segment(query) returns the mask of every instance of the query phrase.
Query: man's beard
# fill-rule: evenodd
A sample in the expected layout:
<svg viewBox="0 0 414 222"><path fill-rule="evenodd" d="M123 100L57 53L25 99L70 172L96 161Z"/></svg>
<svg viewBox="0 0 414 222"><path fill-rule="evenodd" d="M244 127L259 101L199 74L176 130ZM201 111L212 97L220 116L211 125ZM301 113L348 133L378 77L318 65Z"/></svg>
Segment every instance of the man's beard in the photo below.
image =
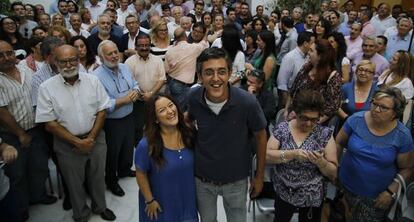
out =
<svg viewBox="0 0 414 222"><path fill-rule="evenodd" d="M106 30L102 28L101 29L98 25L98 29L99 33L103 34L104 35L109 35L111 30Z"/></svg>
<svg viewBox="0 0 414 222"><path fill-rule="evenodd" d="M77 75L78 75L79 68L80 67L76 66L71 68L66 68L60 69L60 74L65 78L71 78L76 76Z"/></svg>
<svg viewBox="0 0 414 222"><path fill-rule="evenodd" d="M111 69L118 67L119 62L111 62L105 59L103 59L103 61L104 65Z"/></svg>

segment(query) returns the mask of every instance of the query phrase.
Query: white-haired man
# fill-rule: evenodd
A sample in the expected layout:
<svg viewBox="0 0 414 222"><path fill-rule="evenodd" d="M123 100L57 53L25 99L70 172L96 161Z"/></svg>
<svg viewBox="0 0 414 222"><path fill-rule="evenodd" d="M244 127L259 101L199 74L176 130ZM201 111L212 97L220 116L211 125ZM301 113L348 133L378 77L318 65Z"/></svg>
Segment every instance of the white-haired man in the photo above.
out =
<svg viewBox="0 0 414 222"><path fill-rule="evenodd" d="M119 51L115 43L109 40L103 40L98 47L98 53L103 64L92 73L99 78L110 98L110 104L108 109L104 128L106 135L106 142L108 147L107 151L105 181L108 189L115 195L120 196L125 196L124 192L118 183L118 178L130 176L134 177L135 175L130 169L132 165L133 148L135 144L134 137L134 129L133 104L139 97L139 88L129 69L126 65L119 63Z"/></svg>

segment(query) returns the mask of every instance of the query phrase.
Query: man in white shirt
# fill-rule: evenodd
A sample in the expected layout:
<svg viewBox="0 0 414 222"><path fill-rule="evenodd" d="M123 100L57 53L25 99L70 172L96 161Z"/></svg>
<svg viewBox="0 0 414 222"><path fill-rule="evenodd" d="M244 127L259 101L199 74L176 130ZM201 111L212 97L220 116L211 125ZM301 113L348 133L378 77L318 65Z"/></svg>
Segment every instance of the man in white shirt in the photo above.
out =
<svg viewBox="0 0 414 222"><path fill-rule="evenodd" d="M106 8L106 6L104 2L101 2L97 0L88 0L90 1L86 1L84 5L85 5L85 9L86 7L89 11L91 15L91 17L93 21L97 21L98 17L98 16L102 14Z"/></svg>
<svg viewBox="0 0 414 222"><path fill-rule="evenodd" d="M145 122L145 115L142 114L145 113L145 102L153 95L159 92L164 92L164 86L166 82L166 78L164 64L161 58L160 58L151 54L150 53L151 38L145 33L140 33L136 39L135 45L137 53L126 60L125 63L130 69L132 73L134 78L138 83L139 87L141 91L140 95L140 99L134 103L133 114L134 112L135 137L135 141L139 141L142 137L143 133L143 129Z"/></svg>
<svg viewBox="0 0 414 222"><path fill-rule="evenodd" d="M167 25L169 36L172 40L174 37L174 31L178 28L180 27L180 20L183 15L183 11L182 7L177 6L173 6L175 7L172 7L171 11L175 21L173 22L169 22Z"/></svg>
<svg viewBox="0 0 414 222"><path fill-rule="evenodd" d="M87 180L87 185L92 199L92 212L101 215L103 220L116 220L114 213L106 207L105 194L105 183L104 179L106 152L105 134L102 129L105 120L106 110L109 106L109 98L104 88L97 77L83 73L79 73L79 57L77 49L68 45L63 45L56 50L56 59L60 73L49 79L40 85L36 115L36 123L45 123L46 129L54 135L54 147L60 166L62 174L67 183L73 210L73 220L78 221L87 221L91 212L86 200L86 194L83 183Z"/></svg>
<svg viewBox="0 0 414 222"><path fill-rule="evenodd" d="M117 14L117 19L116 23L121 26L125 28L125 21L126 17L130 14L133 14L134 12L128 8L129 2L128 0L120 0L119 2L120 6L121 7L116 10Z"/></svg>
<svg viewBox="0 0 414 222"><path fill-rule="evenodd" d="M378 7L378 11L377 15L373 16L370 22L375 28L375 34L376 36L384 34L387 28L391 27L396 26L396 19L392 17L391 13L390 12L390 6L388 3L382 2Z"/></svg>
<svg viewBox="0 0 414 222"><path fill-rule="evenodd" d="M69 30L72 36L82 36L86 38L87 38L91 35L90 34L88 31L84 30L81 28L82 22L81 16L78 14L72 14L69 21L71 25L71 27Z"/></svg>

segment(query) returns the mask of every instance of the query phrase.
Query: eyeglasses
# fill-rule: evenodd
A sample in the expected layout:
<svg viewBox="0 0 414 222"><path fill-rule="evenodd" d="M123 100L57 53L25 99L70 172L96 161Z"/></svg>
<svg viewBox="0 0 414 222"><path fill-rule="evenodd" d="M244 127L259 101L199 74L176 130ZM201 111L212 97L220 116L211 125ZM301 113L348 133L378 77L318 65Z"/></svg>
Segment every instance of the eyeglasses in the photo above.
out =
<svg viewBox="0 0 414 222"><path fill-rule="evenodd" d="M12 21L13 22L4 22L3 25L16 25L16 23Z"/></svg>
<svg viewBox="0 0 414 222"><path fill-rule="evenodd" d="M160 32L167 32L169 30L167 29L160 29L156 31Z"/></svg>
<svg viewBox="0 0 414 222"><path fill-rule="evenodd" d="M366 73L373 74L374 72L374 71L367 69L362 68L358 68L357 71L358 72L362 73Z"/></svg>
<svg viewBox="0 0 414 222"><path fill-rule="evenodd" d="M7 57L11 57L15 55L14 51L12 50L10 51L0 52L0 59L5 59Z"/></svg>
<svg viewBox="0 0 414 222"><path fill-rule="evenodd" d="M310 121L312 123L317 123L320 119L320 117L319 116L314 118L308 117L304 115L300 114L299 116L298 114L298 119L301 121L305 122Z"/></svg>
<svg viewBox="0 0 414 222"><path fill-rule="evenodd" d="M136 48L148 48L152 45L148 44L138 44L137 43Z"/></svg>
<svg viewBox="0 0 414 222"><path fill-rule="evenodd" d="M374 110L378 108L379 108L379 112L386 112L392 109L392 108L384 106L373 101L371 101L371 109Z"/></svg>
<svg viewBox="0 0 414 222"><path fill-rule="evenodd" d="M202 74L208 77L212 77L215 73L218 73L219 76L224 76L228 74L228 69L226 68L220 68L216 70L212 69L208 69L203 71Z"/></svg>
<svg viewBox="0 0 414 222"><path fill-rule="evenodd" d="M77 65L79 57L78 59L78 57L74 57L72 58L71 58L63 60L57 60L58 65L61 66L65 66L68 62L71 65Z"/></svg>

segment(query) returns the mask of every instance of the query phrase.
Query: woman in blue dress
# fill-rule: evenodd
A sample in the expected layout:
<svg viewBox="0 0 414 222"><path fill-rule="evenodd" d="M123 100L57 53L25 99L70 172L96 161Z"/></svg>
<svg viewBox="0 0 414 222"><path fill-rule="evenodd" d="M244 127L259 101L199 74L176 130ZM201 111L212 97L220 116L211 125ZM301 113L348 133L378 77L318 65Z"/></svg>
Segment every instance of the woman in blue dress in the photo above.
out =
<svg viewBox="0 0 414 222"><path fill-rule="evenodd" d="M345 191L345 198L350 208L352 216L349 221L356 222L362 222L385 221L386 215L391 205L395 200L399 185L395 179L402 176L406 182L413 176L413 163L412 159L414 146L410 131L398 120L402 116L406 102L406 100L399 89L393 87L380 89L375 93L371 102L371 107L369 111L362 111L354 114L348 118L336 138L337 147L340 154L342 153L342 147L346 148L342 158L341 166L339 170L339 180Z"/></svg>
<svg viewBox="0 0 414 222"><path fill-rule="evenodd" d="M145 137L141 140L136 149L135 155L136 177L140 189L139 196L139 222L153 221L164 222L162 221L175 222L197 222L198 218L196 204L194 172L193 161L193 129L190 124L186 122L175 101L170 97L166 95L156 95L147 102L147 120L145 132Z"/></svg>

